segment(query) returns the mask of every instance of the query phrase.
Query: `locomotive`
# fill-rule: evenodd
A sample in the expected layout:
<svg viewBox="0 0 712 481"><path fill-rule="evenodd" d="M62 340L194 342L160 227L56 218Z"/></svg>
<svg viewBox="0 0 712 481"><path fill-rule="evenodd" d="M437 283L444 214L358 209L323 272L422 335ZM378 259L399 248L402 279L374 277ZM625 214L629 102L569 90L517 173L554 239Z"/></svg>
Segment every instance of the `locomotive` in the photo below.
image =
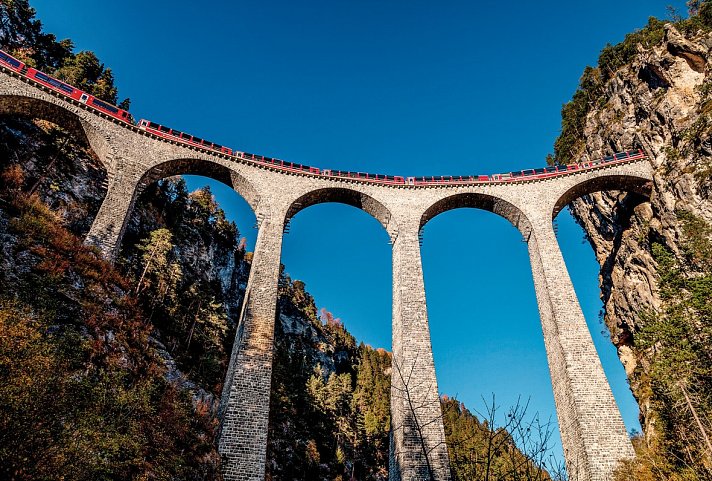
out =
<svg viewBox="0 0 712 481"><path fill-rule="evenodd" d="M123 123L135 125L140 129L167 140L218 153L233 159L252 162L286 172L300 173L331 178L351 179L357 181L390 185L426 186L433 185L454 185L485 183L495 183L543 179L565 174L572 171L596 167L604 164L625 162L645 158L646 154L641 149L624 151L597 160L565 165L556 165L533 169L488 175L407 177L325 169L289 162L283 160L235 150L174 129L143 119L135 124L127 111L99 99L88 93L67 84L25 64L0 49L0 64L37 83L73 100L77 101L114 118Z"/></svg>

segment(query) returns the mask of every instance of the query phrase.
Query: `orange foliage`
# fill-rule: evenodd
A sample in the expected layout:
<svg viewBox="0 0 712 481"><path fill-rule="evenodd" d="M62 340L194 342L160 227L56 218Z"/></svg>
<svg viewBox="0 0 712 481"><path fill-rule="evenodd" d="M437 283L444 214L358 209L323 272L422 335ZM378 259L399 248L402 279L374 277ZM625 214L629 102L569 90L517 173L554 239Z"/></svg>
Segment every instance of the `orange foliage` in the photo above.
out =
<svg viewBox="0 0 712 481"><path fill-rule="evenodd" d="M153 329L131 291L129 282L91 248L62 226L61 219L37 197L0 190L10 220L7 229L19 239L11 249L30 271L22 274L20 280L33 287L30 293L17 286L2 292L6 299L12 291L19 298L14 305L0 297L0 478L21 480L40 479L148 479L188 479L190 472L210 473L210 479L218 479L219 458L213 444L217 423L208 405L199 402L193 411L190 396L164 379L165 367L149 344L149 337ZM1 182L18 184L20 177L5 169Z"/></svg>
<svg viewBox="0 0 712 481"><path fill-rule="evenodd" d="M20 165L13 164L4 169L0 174L0 187L8 190L9 191L19 191L23 186L25 178L23 170Z"/></svg>

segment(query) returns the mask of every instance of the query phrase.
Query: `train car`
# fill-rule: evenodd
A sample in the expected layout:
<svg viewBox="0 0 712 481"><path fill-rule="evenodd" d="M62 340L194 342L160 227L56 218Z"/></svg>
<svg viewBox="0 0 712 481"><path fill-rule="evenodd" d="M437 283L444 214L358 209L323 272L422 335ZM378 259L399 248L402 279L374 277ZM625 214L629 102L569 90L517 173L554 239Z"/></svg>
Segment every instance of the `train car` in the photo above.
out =
<svg viewBox="0 0 712 481"><path fill-rule="evenodd" d="M70 85L54 78L34 68L28 68L26 76L45 86L50 88L72 99L83 103L122 121L126 122L130 122L130 117L128 112Z"/></svg>
<svg viewBox="0 0 712 481"><path fill-rule="evenodd" d="M535 170L533 169L528 169L521 171L521 175L524 177L530 177L535 175Z"/></svg>
<svg viewBox="0 0 712 481"><path fill-rule="evenodd" d="M101 100L91 95L82 92L80 96L79 100L86 104L104 112L111 116L123 121L131 123L129 112L119 108L107 102Z"/></svg>
<svg viewBox="0 0 712 481"><path fill-rule="evenodd" d="M86 102L89 96L79 89L73 87L50 76L34 68L31 67L27 69L26 76L47 87L75 100ZM81 100L83 95L87 95L83 100Z"/></svg>
<svg viewBox="0 0 712 481"><path fill-rule="evenodd" d="M376 180L381 183L389 185L396 185L405 184L405 179L400 176L382 175L378 175Z"/></svg>
<svg viewBox="0 0 712 481"><path fill-rule="evenodd" d="M212 150L228 155L233 155L232 149L222 146L174 129L143 119L141 119L138 124L139 128L147 131L171 141L177 141L194 146Z"/></svg>
<svg viewBox="0 0 712 481"><path fill-rule="evenodd" d="M391 185L395 185L404 183L403 177L385 175L381 174L368 174L370 181L382 184Z"/></svg>
<svg viewBox="0 0 712 481"><path fill-rule="evenodd" d="M7 53L1 50L0 51L0 63L9 68L18 72L18 73L22 73L23 69L25 68L25 64Z"/></svg>

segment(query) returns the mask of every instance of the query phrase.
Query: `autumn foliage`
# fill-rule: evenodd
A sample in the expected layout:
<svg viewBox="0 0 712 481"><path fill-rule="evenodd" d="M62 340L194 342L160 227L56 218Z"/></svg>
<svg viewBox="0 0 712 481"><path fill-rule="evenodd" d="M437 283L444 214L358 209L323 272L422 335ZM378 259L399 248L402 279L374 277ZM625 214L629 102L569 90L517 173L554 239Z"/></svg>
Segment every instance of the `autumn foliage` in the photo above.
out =
<svg viewBox="0 0 712 481"><path fill-rule="evenodd" d="M195 409L188 395L166 380L164 364L156 354L150 336L153 329L131 292L131 284L77 237L62 226L62 220L35 195L22 194L22 170L15 166L5 169L0 176L0 235L3 239L0 304L0 478L18 480L187 479L217 478L218 462L214 446L215 422L209 409Z"/></svg>

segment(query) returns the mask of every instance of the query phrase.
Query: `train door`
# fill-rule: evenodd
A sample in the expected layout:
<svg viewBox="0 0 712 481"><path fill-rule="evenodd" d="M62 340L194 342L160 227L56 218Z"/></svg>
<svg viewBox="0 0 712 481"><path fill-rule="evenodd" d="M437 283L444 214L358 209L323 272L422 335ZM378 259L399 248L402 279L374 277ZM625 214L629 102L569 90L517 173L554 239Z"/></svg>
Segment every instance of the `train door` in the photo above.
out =
<svg viewBox="0 0 712 481"><path fill-rule="evenodd" d="M83 92L79 100L83 103L85 104L88 102L89 96L88 94L84 93Z"/></svg>
<svg viewBox="0 0 712 481"><path fill-rule="evenodd" d="M410 185L415 185L415 177L407 177L407 184Z"/></svg>

